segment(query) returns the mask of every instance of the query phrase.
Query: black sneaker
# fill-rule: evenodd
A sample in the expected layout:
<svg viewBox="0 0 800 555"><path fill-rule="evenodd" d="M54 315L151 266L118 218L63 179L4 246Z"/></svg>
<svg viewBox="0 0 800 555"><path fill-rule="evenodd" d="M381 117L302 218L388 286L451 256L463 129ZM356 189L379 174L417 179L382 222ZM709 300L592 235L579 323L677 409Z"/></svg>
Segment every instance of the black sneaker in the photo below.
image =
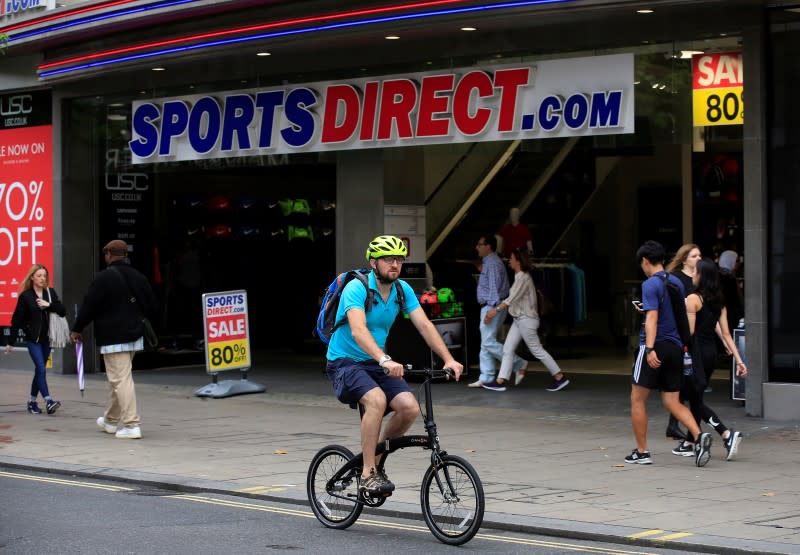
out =
<svg viewBox="0 0 800 555"><path fill-rule="evenodd" d="M382 471L380 474L373 469L368 477L362 478L359 488L362 493L368 494L374 496L385 496L390 494L394 491L395 486Z"/></svg>
<svg viewBox="0 0 800 555"><path fill-rule="evenodd" d="M47 414L52 414L56 412L56 411L61 405L60 401L59 401L51 399L46 401L46 410Z"/></svg>
<svg viewBox="0 0 800 555"><path fill-rule="evenodd" d="M485 383L481 383L481 387L491 390L501 392L506 390L505 382L502 384L498 383L496 379L491 382Z"/></svg>
<svg viewBox="0 0 800 555"><path fill-rule="evenodd" d="M710 433L706 432L700 434L698 440L695 444L694 450L696 466L698 467L702 467L706 465L710 459L710 449L712 442L712 437Z"/></svg>
<svg viewBox="0 0 800 555"><path fill-rule="evenodd" d="M35 401L31 401L33 402L28 402L27 407L27 411L32 414L41 414L41 410L38 405L39 404Z"/></svg>
<svg viewBox="0 0 800 555"><path fill-rule="evenodd" d="M730 461L736 456L740 442L741 442L742 436L740 432L734 430L730 430L730 434L727 439L723 439L724 445L727 451L726 461Z"/></svg>
<svg viewBox="0 0 800 555"><path fill-rule="evenodd" d="M637 464L652 464L651 454L647 451L642 453L637 450L639 449L634 449L630 455L626 456L624 460L626 463Z"/></svg>
<svg viewBox="0 0 800 555"><path fill-rule="evenodd" d="M554 379L549 387L546 388L547 391L554 392L559 391L569 385L570 381L566 377L562 377L562 379L558 380Z"/></svg>
<svg viewBox="0 0 800 555"><path fill-rule="evenodd" d="M690 443L684 442L686 441L681 441L676 448L675 447L672 451L673 454L679 456L689 457L694 455L694 446Z"/></svg>

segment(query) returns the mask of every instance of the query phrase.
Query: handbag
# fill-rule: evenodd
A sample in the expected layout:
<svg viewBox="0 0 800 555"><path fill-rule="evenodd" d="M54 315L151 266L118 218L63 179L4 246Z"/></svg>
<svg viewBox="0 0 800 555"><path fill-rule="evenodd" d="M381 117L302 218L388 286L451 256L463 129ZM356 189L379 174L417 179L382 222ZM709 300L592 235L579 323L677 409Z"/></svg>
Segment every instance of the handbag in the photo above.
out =
<svg viewBox="0 0 800 555"><path fill-rule="evenodd" d="M70 330L69 325L65 317L59 315L55 312L49 311L49 328L48 332L50 345L53 348L63 348L70 343ZM49 287L47 290L48 302L52 302L49 290Z"/></svg>
<svg viewBox="0 0 800 555"><path fill-rule="evenodd" d="M159 342L159 338L152 325L149 319L144 315L142 310L135 295L133 295L128 279L124 272L111 266L111 268L116 270L122 277L128 290L128 295L132 303L136 305L140 315L143 328L143 339L146 350L153 350L157 348Z"/></svg>

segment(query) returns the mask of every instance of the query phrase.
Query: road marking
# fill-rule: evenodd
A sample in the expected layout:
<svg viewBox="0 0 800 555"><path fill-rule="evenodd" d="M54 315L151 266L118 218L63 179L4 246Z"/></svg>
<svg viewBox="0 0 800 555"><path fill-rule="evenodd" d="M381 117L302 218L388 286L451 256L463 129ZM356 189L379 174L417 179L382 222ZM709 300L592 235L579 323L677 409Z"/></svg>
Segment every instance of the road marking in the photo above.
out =
<svg viewBox="0 0 800 555"><path fill-rule="evenodd" d="M665 532L664 530L656 529L641 532L627 536L630 539L638 539L650 536L661 534Z"/></svg>
<svg viewBox="0 0 800 555"><path fill-rule="evenodd" d="M552 547L572 551L597 554L618 555L653 555L648 552L609 548L586 546L554 541L548 541L520 538L513 538L490 534L478 533L474 538L504 543L544 547ZM189 494L179 494L165 497L174 499L251 510L311 518L316 518L312 512L256 504ZM427 526L395 523L361 518L355 523L360 525L424 533L430 532Z"/></svg>
<svg viewBox="0 0 800 555"><path fill-rule="evenodd" d="M258 494L272 492L281 492L287 489L283 487L255 486L251 487L234 490L233 491L237 493L241 493Z"/></svg>
<svg viewBox="0 0 800 555"><path fill-rule="evenodd" d="M71 480L60 479L47 477L33 476L2 471L0 471L0 476L25 480L50 483L95 489L117 492L122 492L133 491L133 488L129 488L120 486L105 485L101 484Z"/></svg>
<svg viewBox="0 0 800 555"><path fill-rule="evenodd" d="M676 532L678 533L673 533L658 537L652 539L661 541L662 540L670 540L679 539L690 536L694 535L693 533L681 532Z"/></svg>

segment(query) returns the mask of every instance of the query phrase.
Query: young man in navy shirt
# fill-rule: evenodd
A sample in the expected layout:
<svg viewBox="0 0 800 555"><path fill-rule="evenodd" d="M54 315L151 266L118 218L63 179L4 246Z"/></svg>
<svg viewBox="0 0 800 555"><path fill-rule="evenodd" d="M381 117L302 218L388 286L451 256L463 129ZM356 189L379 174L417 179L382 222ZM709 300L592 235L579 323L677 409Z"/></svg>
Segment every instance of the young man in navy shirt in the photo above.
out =
<svg viewBox="0 0 800 555"><path fill-rule="evenodd" d="M711 434L701 432L689 409L679 401L679 393L681 388L683 347L663 276L683 290L680 280L664 271L665 250L657 241L647 241L638 250L636 256L647 278L642 285L642 306L640 310L645 313L645 321L632 371L631 410L632 425L637 446L625 459L625 463L640 464L651 464L652 460L647 444L647 417L646 402L651 390L660 389L664 407L686 427L691 438L695 439L695 462L698 467L705 466L710 457Z"/></svg>

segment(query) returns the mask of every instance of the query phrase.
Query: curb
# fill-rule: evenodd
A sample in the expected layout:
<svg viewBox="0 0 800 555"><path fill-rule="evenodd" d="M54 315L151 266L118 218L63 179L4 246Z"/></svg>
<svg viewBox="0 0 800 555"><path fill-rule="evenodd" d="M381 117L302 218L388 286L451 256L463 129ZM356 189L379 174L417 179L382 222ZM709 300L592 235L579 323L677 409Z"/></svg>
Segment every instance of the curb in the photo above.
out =
<svg viewBox="0 0 800 555"><path fill-rule="evenodd" d="M650 531L636 528L539 517L532 517L501 513L485 512L481 530L486 529L601 542L634 546L664 548L704 553L717 553L723 555L749 555L755 552L765 555L792 555L797 553L797 546L782 543L708 535L692 535L688 537L672 539L649 539L639 536ZM309 506L306 496L245 493L233 490L227 482L185 478L178 476L147 473L22 458L0 456L0 468L14 469L126 483L188 493L212 493L298 505ZM423 521L418 506L407 503L394 503L395 509L365 507L365 514L410 520Z"/></svg>

